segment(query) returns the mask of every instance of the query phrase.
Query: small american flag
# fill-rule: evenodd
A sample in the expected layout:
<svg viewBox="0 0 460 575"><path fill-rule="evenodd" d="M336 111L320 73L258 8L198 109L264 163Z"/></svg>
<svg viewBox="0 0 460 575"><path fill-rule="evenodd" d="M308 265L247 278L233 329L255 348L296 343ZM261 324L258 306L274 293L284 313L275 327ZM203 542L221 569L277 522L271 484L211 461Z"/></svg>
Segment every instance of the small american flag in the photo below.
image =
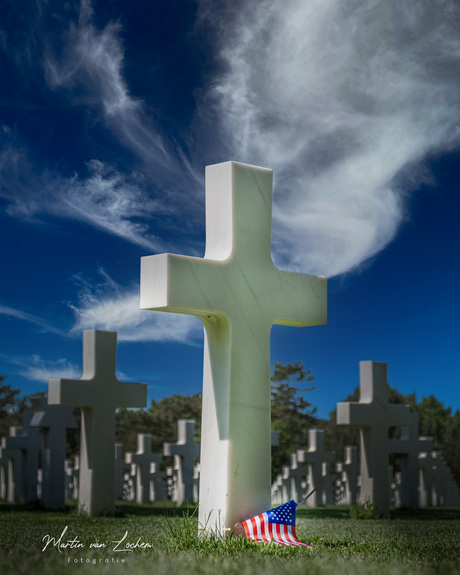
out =
<svg viewBox="0 0 460 575"><path fill-rule="evenodd" d="M296 509L297 505L293 499L287 503L247 520L242 522L245 532L247 538L255 541L264 542L271 542L281 545L306 546L310 547L309 544L298 541L295 530L295 523Z"/></svg>

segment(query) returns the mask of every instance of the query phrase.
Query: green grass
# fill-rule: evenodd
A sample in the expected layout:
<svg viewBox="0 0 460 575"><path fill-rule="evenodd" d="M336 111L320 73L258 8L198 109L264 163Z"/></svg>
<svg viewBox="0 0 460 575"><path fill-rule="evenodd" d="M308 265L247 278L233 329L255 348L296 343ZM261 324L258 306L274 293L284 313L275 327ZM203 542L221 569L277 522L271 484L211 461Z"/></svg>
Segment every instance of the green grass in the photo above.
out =
<svg viewBox="0 0 460 575"><path fill-rule="evenodd" d="M422 510L415 513L394 510L391 520L351 519L349 509L343 508L300 510L297 514L297 534L299 539L313 543L311 548L291 548L255 543L242 539L198 538L194 509L177 509L172 506L118 504L116 517L90 518L79 515L72 505L63 513L45 512L33 506L14 506L0 502L0 574L5 575L29 574L38 575L80 574L171 575L184 573L210 575L236 574L241 575L291 575L295 574L322 575L409 575L460 574L460 511L451 509ZM73 540L76 549L58 549L51 541L45 550L47 535L57 540L67 526L63 541ZM145 545L132 551L116 551L116 541L121 541L127 531L127 536L117 549L123 549L132 544ZM95 543L106 547L95 548Z"/></svg>

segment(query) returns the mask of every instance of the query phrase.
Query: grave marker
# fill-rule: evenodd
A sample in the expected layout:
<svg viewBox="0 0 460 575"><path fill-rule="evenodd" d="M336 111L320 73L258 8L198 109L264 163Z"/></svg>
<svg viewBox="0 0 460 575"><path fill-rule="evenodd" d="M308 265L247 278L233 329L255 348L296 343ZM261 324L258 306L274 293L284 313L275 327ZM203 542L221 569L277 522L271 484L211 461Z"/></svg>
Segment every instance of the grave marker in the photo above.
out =
<svg viewBox="0 0 460 575"><path fill-rule="evenodd" d="M137 453L132 453L130 452L126 453L126 461L127 463L136 465L136 475L137 479L136 490L136 501L141 504L150 502L151 463L154 463L155 457L151 450L152 442L152 438L151 434L137 434Z"/></svg>
<svg viewBox="0 0 460 575"><path fill-rule="evenodd" d="M357 478L359 471L358 454L358 450L356 446L345 446L345 461L340 464L340 471L345 484L345 502L349 505L356 505L357 501L357 493L358 487L357 482Z"/></svg>
<svg viewBox="0 0 460 575"><path fill-rule="evenodd" d="M298 460L297 453L291 453L291 464L289 469L290 487L291 498L295 500L297 503L301 501L305 493L307 481L307 470L304 466L300 464Z"/></svg>
<svg viewBox="0 0 460 575"><path fill-rule="evenodd" d="M120 443L115 443L115 454L114 479L115 483L114 488L114 495L116 500L120 500L123 499L124 492L125 474L129 472L131 468L130 464L127 463L123 455L123 445Z"/></svg>
<svg viewBox="0 0 460 575"><path fill-rule="evenodd" d="M39 456L41 441L39 430L30 426L34 413L33 411L25 411L22 416L22 428L15 428L15 435L5 438L5 446L10 450L20 450L21 454L17 454L18 462L10 465L16 465L20 471L18 478L19 484L16 484L16 495L22 503L28 503L37 501L38 495L38 478Z"/></svg>
<svg viewBox="0 0 460 575"><path fill-rule="evenodd" d="M263 512L270 506L270 331L273 324L297 326L319 325L326 323L326 279L282 271L274 266L271 256L272 170L232 162L206 167L206 251L204 259L167 254L143 257L141 268L141 308L196 315L203 322L205 329L204 355L202 441L199 521L209 529L230 527L247 518Z"/></svg>
<svg viewBox="0 0 460 575"><path fill-rule="evenodd" d="M163 456L170 456L174 455L175 467L178 473L176 487L177 492L176 495L177 504L181 505L184 501L193 502L193 488L194 458L200 455L200 446L194 442L194 432L195 420L190 420L180 419L178 422L178 440L176 444L170 443L164 443L163 448Z"/></svg>
<svg viewBox="0 0 460 575"><path fill-rule="evenodd" d="M80 468L79 467L79 456L74 456L74 461L73 466L70 460L66 460L66 474L69 480L69 492L70 494L68 498L73 499L78 499L78 485Z"/></svg>
<svg viewBox="0 0 460 575"><path fill-rule="evenodd" d="M1 456L7 460L7 501L10 503L25 503L24 477L24 469L25 461L24 454L20 446L21 443L19 437L23 427L15 426L9 426L9 436L1 438Z"/></svg>
<svg viewBox="0 0 460 575"><path fill-rule="evenodd" d="M151 501L162 501L167 500L167 487L166 472L161 469L161 465L163 460L163 456L158 453L153 453L150 474L151 472Z"/></svg>
<svg viewBox="0 0 460 575"><path fill-rule="evenodd" d="M308 464L308 483L312 488L317 486L318 490L307 500L308 507L316 507L323 504L326 498L325 491L326 487L323 474L323 469L322 465L324 462L331 463L335 461L335 453L324 450L324 431L317 429L308 429L308 450L298 450L297 455L299 462Z"/></svg>
<svg viewBox="0 0 460 575"><path fill-rule="evenodd" d="M79 427L73 415L74 407L68 406L48 405L43 398L38 400L39 410L34 413L30 425L39 428L42 436L42 452L41 503L46 509L55 510L65 509L65 463L67 430Z"/></svg>
<svg viewBox="0 0 460 575"><path fill-rule="evenodd" d="M372 501L375 507L376 515L382 514L385 518L389 517L388 468L388 431L391 426L401 426L409 424L410 411L409 406L390 404L388 400L387 383L387 364L368 361L361 361L360 366L360 402L337 403L337 424L360 425L360 436L361 502Z"/></svg>
<svg viewBox="0 0 460 575"><path fill-rule="evenodd" d="M49 404L74 405L79 406L82 412L79 495L78 504L79 510L91 516L101 514L113 514L115 506L114 481L115 459L115 410L119 407L144 407L146 403L147 384L120 382L115 375L116 361L116 332L92 330L83 330L83 373L80 380L62 379L49 379Z"/></svg>
<svg viewBox="0 0 460 575"><path fill-rule="evenodd" d="M322 462L322 498L321 500L323 505L335 505L335 484L337 477L336 473L331 473L331 463L327 462Z"/></svg>
<svg viewBox="0 0 460 575"><path fill-rule="evenodd" d="M418 454L423 451L431 451L433 447L433 439L426 437L419 437L419 413L410 413L409 426L402 426L400 439L389 439L389 454L400 454L404 456L402 460L401 469L400 492L401 506L411 509L418 509Z"/></svg>

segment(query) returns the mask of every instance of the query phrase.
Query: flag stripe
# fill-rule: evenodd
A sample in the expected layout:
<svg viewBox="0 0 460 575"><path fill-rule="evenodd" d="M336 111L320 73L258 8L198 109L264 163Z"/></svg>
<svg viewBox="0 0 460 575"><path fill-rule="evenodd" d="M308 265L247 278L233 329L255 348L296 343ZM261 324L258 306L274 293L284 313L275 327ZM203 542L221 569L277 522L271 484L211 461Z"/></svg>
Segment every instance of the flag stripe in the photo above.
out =
<svg viewBox="0 0 460 575"><path fill-rule="evenodd" d="M286 507L294 502L289 504L264 513L242 522L245 532L247 538L259 542L273 542L274 544L288 546L305 546L310 547L310 544L301 542L297 539L295 527L295 521L286 509Z"/></svg>

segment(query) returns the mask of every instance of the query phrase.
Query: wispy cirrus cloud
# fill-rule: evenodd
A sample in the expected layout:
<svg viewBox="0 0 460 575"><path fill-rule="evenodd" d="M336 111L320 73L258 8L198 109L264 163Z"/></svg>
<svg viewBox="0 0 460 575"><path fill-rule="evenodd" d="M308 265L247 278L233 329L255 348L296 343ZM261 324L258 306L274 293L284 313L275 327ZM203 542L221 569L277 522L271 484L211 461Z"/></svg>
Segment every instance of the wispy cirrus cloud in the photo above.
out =
<svg viewBox="0 0 460 575"><path fill-rule="evenodd" d="M51 88L65 90L70 94L73 102L102 109L104 118L109 129L144 162L149 171L155 174L155 183L157 187L167 186L169 192L174 195L179 181L185 183L188 190L203 182L203 175L194 169L183 152L181 144L165 134L146 111L142 101L132 96L123 74L124 50L120 35L120 23L110 22L99 31L93 23L93 10L91 2L86 0L81 3L78 23L71 23L66 34L62 54L58 57L50 52L47 56L45 63L47 81ZM182 195L182 201L193 201L193 194Z"/></svg>
<svg viewBox="0 0 460 575"><path fill-rule="evenodd" d="M0 316L4 316L8 318L16 319L30 323L35 325L39 327L41 331L55 334L60 336L64 335L64 330L57 328L49 321L36 315L3 305L0 305Z"/></svg>
<svg viewBox="0 0 460 575"><path fill-rule="evenodd" d="M214 28L213 56L219 56L220 70L209 70L210 80L193 121L194 160L190 161L181 145L161 130L143 101L133 96L124 74L125 53L118 21L96 28L92 3L84 0L79 5L78 15L63 31L61 49L47 49L44 65L48 86L57 94L66 93L66 104L100 111L101 122L146 167L142 177L88 158L87 171L68 179L27 165L23 153L13 147L6 150L0 166L9 179L2 189L12 216L35 218L45 214L81 221L156 252L166 250L157 224L163 215L185 215L184 222L197 217L196 197L203 195L202 174L195 169L207 158L232 159L275 169L273 245L274 259L282 267L330 276L351 271L391 243L407 215L407 197L426 176L422 164L427 157L459 146L460 88L460 5L454 0L421 0L411 3L394 0L371 0L363 2L276 0L253 1L199 0L199 15L206 32Z"/></svg>
<svg viewBox="0 0 460 575"><path fill-rule="evenodd" d="M186 212L189 225L195 218L197 196L196 191L202 189L203 175L194 170L181 148L181 144L165 134L146 109L144 102L132 96L123 74L124 62L124 49L120 36L121 24L112 21L99 30L93 23L93 6L89 0L82 0L77 11L69 5L64 11L70 20L57 39L55 35L40 44L39 36L32 34L34 38L33 60L41 59L48 89L62 96L61 100L54 99L54 106L59 102L62 110L75 106L95 110L96 123L101 123L125 148L130 150L138 170L127 171L95 158L88 158L85 164L72 177L64 176L52 166L48 167L36 158L33 150L29 150L13 127L5 125L0 160L0 196L9 202L6 212L11 216L43 223L47 215L82 222L155 252L167 250L170 246L151 230L162 229L161 219L166 216L172 227L179 211ZM44 16L32 15L33 27L37 27ZM15 55L9 49L10 58Z"/></svg>
<svg viewBox="0 0 460 575"><path fill-rule="evenodd" d="M43 383L48 383L49 378L79 379L82 374L82 369L68 361L67 359L46 360L36 354L26 357L7 357L2 354L3 359L15 367L16 373L20 375L28 380Z"/></svg>
<svg viewBox="0 0 460 575"><path fill-rule="evenodd" d="M70 332L72 336L79 336L83 329L99 329L113 331L117 331L119 341L132 342L173 342L194 345L201 343L203 334L202 322L193 316L141 310L139 300L139 285L128 288L121 287L103 270L98 270L103 280L98 283L94 282L90 283L82 278L78 278L78 303L69 304L74 313L75 320Z"/></svg>
<svg viewBox="0 0 460 575"><path fill-rule="evenodd" d="M99 281L94 278L90 281L81 276L75 276L76 301L67 304L74 314L73 324L66 329L54 327L51 320L0 304L0 315L26 322L39 327L41 331L52 333L64 337L81 338L82 331L86 329L98 329L117 332L117 339L121 342L156 342L160 343L173 342L192 346L202 344L203 328L200 320L193 316L141 310L139 302L139 285L127 288L118 285L104 269L98 269ZM39 366L34 355L33 368L38 373ZM20 373L26 377L24 369ZM31 379L39 379L35 374ZM21 364L25 362L21 358Z"/></svg>
<svg viewBox="0 0 460 575"><path fill-rule="evenodd" d="M144 179L136 173L131 174L121 173L112 166L96 160L90 160L87 164L87 176L82 178L77 175L71 178L65 178L47 171L37 172L24 148L9 146L4 149L0 155L0 196L9 202L6 211L9 215L32 221L39 221L49 216L82 222L155 252L165 249L167 244L150 232L149 222L170 212L160 201L151 197Z"/></svg>
<svg viewBox="0 0 460 575"><path fill-rule="evenodd" d="M230 1L213 2L200 0L203 21L219 27L220 55L224 68L205 101L219 116L229 151L236 159L273 168L275 172L274 255L279 264L295 269L332 276L349 271L384 248L394 237L404 217L407 193L418 186L424 173L420 166L426 156L459 146L460 88L460 5L454 0L405 2L382 0L343 3L339 0L239 2L236 10ZM227 14L229 23L225 28L221 24L223 11Z"/></svg>

